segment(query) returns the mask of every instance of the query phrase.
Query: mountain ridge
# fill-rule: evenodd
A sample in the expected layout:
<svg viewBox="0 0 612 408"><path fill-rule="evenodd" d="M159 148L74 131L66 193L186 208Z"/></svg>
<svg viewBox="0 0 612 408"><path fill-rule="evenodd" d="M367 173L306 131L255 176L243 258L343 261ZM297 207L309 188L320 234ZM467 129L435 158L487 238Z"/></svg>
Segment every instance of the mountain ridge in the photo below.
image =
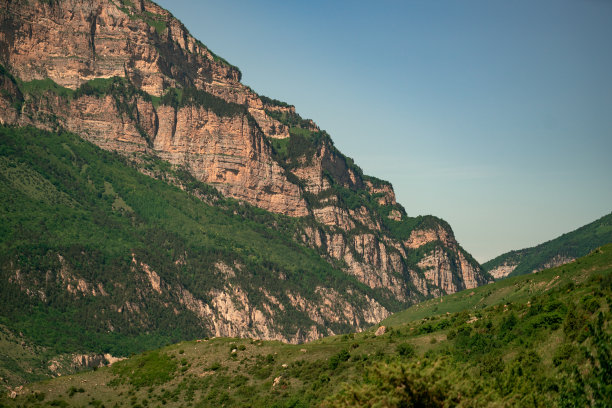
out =
<svg viewBox="0 0 612 408"><path fill-rule="evenodd" d="M577 258L585 255L599 246L612 242L612 212L590 223L538 245L518 250L514 250L498 256L481 265L498 280L507 276L515 276L534 272L570 262Z"/></svg>

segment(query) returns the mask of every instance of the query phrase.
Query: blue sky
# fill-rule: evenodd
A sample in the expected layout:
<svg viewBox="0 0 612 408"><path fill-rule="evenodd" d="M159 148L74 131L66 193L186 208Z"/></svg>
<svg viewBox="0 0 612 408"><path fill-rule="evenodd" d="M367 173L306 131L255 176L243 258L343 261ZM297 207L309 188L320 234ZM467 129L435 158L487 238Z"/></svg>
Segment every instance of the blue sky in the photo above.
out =
<svg viewBox="0 0 612 408"><path fill-rule="evenodd" d="M608 0L494 0L342 1L320 0L308 1L237 0L215 1L157 1L182 21L194 36L243 71L243 82L259 93L294 104L301 116L311 118L330 133L337 147L370 174L392 182L399 201L410 215L434 214L449 221L460 244L482 262L506 251L536 245L612 212L612 2Z"/></svg>

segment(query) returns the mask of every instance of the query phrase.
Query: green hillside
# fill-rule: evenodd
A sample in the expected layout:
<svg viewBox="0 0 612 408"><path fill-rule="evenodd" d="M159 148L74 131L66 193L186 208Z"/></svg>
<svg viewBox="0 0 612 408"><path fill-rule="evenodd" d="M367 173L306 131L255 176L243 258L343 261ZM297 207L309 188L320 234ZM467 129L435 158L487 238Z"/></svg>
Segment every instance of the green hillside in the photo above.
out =
<svg viewBox="0 0 612 408"><path fill-rule="evenodd" d="M489 272L502 264L517 265L509 276L516 276L547 268L557 259L574 259L585 255L597 247L612 242L612 212L602 218L559 237L534 247L508 252L482 264L483 268Z"/></svg>
<svg viewBox="0 0 612 408"><path fill-rule="evenodd" d="M535 274L513 278L417 305L386 320L386 333L376 336L377 326L363 333L331 337L301 345L293 345L249 339L216 338L185 342L136 356L103 369L33 384L18 392L15 399L6 397L0 401L6 406L192 407L312 407L410 407L414 406L507 407L603 407L612 405L612 328L610 324L612 297L612 245L607 245L572 263Z"/></svg>
<svg viewBox="0 0 612 408"><path fill-rule="evenodd" d="M252 305L260 304L262 286L284 303L284 314L274 317L274 325L282 333L295 333L311 324L306 314L289 305L285 293L292 290L307 299L318 299L314 289L322 282L345 294L357 307L367 294L392 310L399 306L394 301L383 298L321 257L319 253L297 243L293 237L306 221L277 215L222 197L212 188L195 180L187 172L151 157L139 156L131 160L100 149L72 134L46 132L31 128L0 127L0 321L7 332L7 338L22 337L55 354L94 352L123 356L182 340L210 335L201 318L182 304L180 296L186 290L198 299L208 299L210 289L232 285L244 289ZM146 262L166 286L158 291L153 290L145 275L134 272L134 258ZM232 277L222 276L214 266L219 262L237 266ZM137 167L184 186L184 190L138 172ZM348 324L328 322L336 332L347 332L352 327ZM125 313L127 307L134 308L134 313Z"/></svg>

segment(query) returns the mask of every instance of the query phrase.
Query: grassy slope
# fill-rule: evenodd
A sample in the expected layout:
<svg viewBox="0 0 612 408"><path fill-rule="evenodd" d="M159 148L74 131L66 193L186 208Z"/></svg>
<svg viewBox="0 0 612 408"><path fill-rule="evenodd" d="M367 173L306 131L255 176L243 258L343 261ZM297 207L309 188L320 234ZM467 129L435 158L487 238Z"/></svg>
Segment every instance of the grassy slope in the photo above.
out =
<svg viewBox="0 0 612 408"><path fill-rule="evenodd" d="M43 361L47 360L51 357L45 349L31 344L18 334L14 333L5 326L0 325L0 377L5 383L12 384L17 383L24 380L29 381L38 381L48 377L48 372L43 366Z"/></svg>
<svg viewBox="0 0 612 408"><path fill-rule="evenodd" d="M328 407L371 406L439 406L587 406L611 404L612 374L610 365L612 284L612 245L608 245L575 262L529 276L518 277L415 306L386 320L387 332L379 337L374 335L375 327L363 333L332 337L297 346L255 340L222 338L181 343L131 358L107 368L31 385L15 400L2 400L8 407L23 404L31 406L186 406L205 407L222 406L301 407L321 405Z"/></svg>
<svg viewBox="0 0 612 408"><path fill-rule="evenodd" d="M535 270L543 270L545 264L557 256L561 256L567 258L577 258L585 255L594 249L602 245L612 242L612 213L603 217L574 231L564 234L559 237L534 247L509 252L501 255L487 262L482 265L485 270L490 271L498 266L506 263L511 264L518 264L516 268L509 276L516 276L529 273Z"/></svg>

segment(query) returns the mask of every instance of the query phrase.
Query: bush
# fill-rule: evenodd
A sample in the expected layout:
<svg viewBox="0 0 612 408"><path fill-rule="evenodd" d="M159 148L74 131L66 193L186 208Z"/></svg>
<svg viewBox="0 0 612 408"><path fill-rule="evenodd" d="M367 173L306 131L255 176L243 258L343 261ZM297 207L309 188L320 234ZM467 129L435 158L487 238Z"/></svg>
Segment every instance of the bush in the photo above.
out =
<svg viewBox="0 0 612 408"><path fill-rule="evenodd" d="M598 301L591 295L587 295L581 299L581 305L584 310L591 314L595 313L600 307L600 305Z"/></svg>
<svg viewBox="0 0 612 408"><path fill-rule="evenodd" d="M511 332L517 324L518 323L518 319L515 313L511 312L508 316L505 316L502 320L499 331L500 332L500 336L505 336Z"/></svg>
<svg viewBox="0 0 612 408"><path fill-rule="evenodd" d="M408 343L401 343L403 344L399 344L396 348L396 352L401 356L406 358L410 358L415 356L416 354L415 348L410 344Z"/></svg>
<svg viewBox="0 0 612 408"><path fill-rule="evenodd" d="M562 315L558 312L554 312L550 313L546 313L538 315L531 323L533 328L542 328L546 327L555 330L559 328L564 319Z"/></svg>
<svg viewBox="0 0 612 408"><path fill-rule="evenodd" d="M445 402L456 406L457 400L449 399L441 387L436 384L436 378L422 376L418 372L414 373L409 371L402 364L379 365L368 372L362 383L347 386L339 393L325 401L322 406L327 408L346 407L356 407L361 406L366 407L436 407L445 406Z"/></svg>
<svg viewBox="0 0 612 408"><path fill-rule="evenodd" d="M569 359L578 352L577 348L571 344L565 343L560 346L556 351L553 357L553 365L558 366Z"/></svg>
<svg viewBox="0 0 612 408"><path fill-rule="evenodd" d="M343 350L342 350L338 353L332 356L329 360L329 366L332 370L333 369L337 368L340 363L343 362L347 361L350 357L349 351L345 349Z"/></svg>
<svg viewBox="0 0 612 408"><path fill-rule="evenodd" d="M71 386L68 391L67 393L69 397L73 397L75 393L83 393L85 392L84 388L80 387L81 388L76 388L75 386Z"/></svg>

